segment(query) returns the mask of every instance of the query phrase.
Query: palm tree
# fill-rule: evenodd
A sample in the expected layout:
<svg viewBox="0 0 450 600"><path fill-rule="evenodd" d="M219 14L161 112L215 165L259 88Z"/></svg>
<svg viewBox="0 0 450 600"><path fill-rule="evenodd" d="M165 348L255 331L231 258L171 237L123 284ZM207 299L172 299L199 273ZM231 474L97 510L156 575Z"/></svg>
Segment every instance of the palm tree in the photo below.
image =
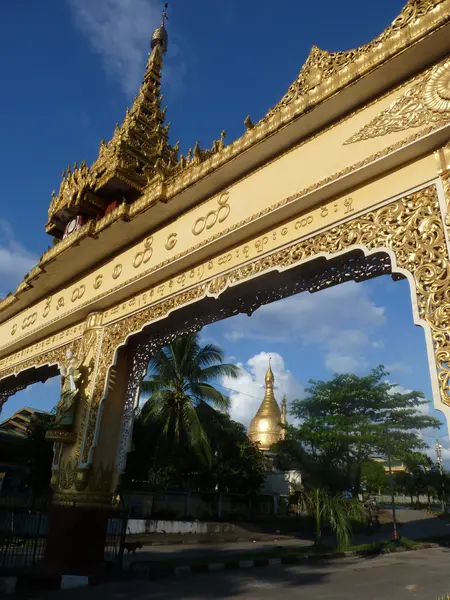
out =
<svg viewBox="0 0 450 600"><path fill-rule="evenodd" d="M325 488L314 488L303 493L303 498L307 508L314 518L315 524L315 540L314 545L320 547L322 543L323 524L328 523L335 534L337 539L338 546L343 547L349 544L351 536L351 521L354 519L362 522L366 520L366 516L364 506L359 501L345 498L341 493L333 495Z"/></svg>
<svg viewBox="0 0 450 600"><path fill-rule="evenodd" d="M166 443L171 451L183 449L186 445L194 450L208 464L211 460L211 448L209 440L196 409L201 405L213 409L224 411L228 410L230 403L229 398L210 383L224 375L235 379L239 373L239 368L231 364L223 364L224 354L220 348L212 344L200 347L198 334L191 334L177 339L169 345L160 349L150 362L148 370L150 377L142 382L141 393L150 396L141 413L144 420L155 419L161 424L161 440Z"/></svg>

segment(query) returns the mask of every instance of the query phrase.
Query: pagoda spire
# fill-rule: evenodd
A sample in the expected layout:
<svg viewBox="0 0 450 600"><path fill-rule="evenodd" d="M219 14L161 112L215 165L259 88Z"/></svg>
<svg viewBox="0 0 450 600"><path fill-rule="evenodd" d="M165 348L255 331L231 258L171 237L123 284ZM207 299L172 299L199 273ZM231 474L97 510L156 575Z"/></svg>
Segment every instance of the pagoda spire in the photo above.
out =
<svg viewBox="0 0 450 600"><path fill-rule="evenodd" d="M274 388L275 378L271 366L271 358L269 358L269 365L265 377L265 394L262 402L257 412L250 425L248 434L250 439L258 444L261 450L265 451L269 450L272 445L282 439L282 414L279 406L274 394Z"/></svg>

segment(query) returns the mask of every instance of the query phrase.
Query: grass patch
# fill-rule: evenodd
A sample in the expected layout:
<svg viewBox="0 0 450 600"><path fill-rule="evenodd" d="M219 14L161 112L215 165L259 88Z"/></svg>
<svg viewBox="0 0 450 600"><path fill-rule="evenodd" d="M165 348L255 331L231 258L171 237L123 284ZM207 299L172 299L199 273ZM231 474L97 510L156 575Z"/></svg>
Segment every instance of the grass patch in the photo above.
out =
<svg viewBox="0 0 450 600"><path fill-rule="evenodd" d="M402 537L399 541L395 542L392 540L387 540L347 547L346 550L355 551L361 556L370 556L390 553L400 548L407 550L412 550L419 542Z"/></svg>

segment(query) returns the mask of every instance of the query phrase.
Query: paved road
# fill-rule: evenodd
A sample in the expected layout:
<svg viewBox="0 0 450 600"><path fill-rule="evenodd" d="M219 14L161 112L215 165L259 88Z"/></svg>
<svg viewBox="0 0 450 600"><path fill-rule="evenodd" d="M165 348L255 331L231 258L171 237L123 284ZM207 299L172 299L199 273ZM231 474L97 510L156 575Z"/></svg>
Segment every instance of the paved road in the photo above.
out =
<svg viewBox="0 0 450 600"><path fill-rule="evenodd" d="M411 539L421 539L435 537L441 537L450 535L450 523L433 515L424 511L402 508L398 508L396 512L399 525L398 531L401 536ZM392 537L392 524L387 524L382 527L380 531L375 533L371 536L357 535L354 538L354 543L364 543L371 540L372 541L388 539Z"/></svg>
<svg viewBox="0 0 450 600"><path fill-rule="evenodd" d="M43 600L204 600L233 598L237 600L272 600L277 597L286 600L297 600L301 597L311 600L434 600L450 591L450 550L441 548L423 551L399 553L368 559L342 559L309 566L272 567L186 576L178 580L142 581L108 584L94 588L56 592L38 596Z"/></svg>
<svg viewBox="0 0 450 600"><path fill-rule="evenodd" d="M300 548L311 545L311 540L305 539L283 539L281 536L278 542L269 541L249 542L203 545L193 545L187 544L171 546L144 546L143 550L138 550L135 556L125 554L125 564L135 561L140 561L176 559L189 559L204 556L217 559L245 553L257 553L280 546L294 550ZM423 511L411 510L402 508L397 511L397 518L402 525L399 529L401 536L413 539L417 539L450 535L450 523L438 518ZM378 541L392 538L392 525L384 525L381 530L370 536L364 535L355 535L354 544Z"/></svg>

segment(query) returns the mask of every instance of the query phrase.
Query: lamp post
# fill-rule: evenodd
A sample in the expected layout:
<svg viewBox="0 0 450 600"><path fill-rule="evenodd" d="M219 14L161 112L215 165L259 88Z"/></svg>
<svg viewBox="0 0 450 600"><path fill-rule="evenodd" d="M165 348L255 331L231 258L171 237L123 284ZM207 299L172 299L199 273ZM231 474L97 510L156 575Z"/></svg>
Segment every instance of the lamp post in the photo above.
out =
<svg viewBox="0 0 450 600"><path fill-rule="evenodd" d="M443 446L439 442L439 437L436 440L435 446L438 466L440 474L441 482L441 507L442 513L446 513L445 498L444 477L443 473L442 460L442 450Z"/></svg>
<svg viewBox="0 0 450 600"><path fill-rule="evenodd" d="M392 464L390 448L389 434L388 421L385 425L386 437L386 449L388 461L389 474L389 478L391 494L392 506L393 530L393 537L394 541L398 541L398 537L396 516L395 495L394 484L392 472Z"/></svg>

